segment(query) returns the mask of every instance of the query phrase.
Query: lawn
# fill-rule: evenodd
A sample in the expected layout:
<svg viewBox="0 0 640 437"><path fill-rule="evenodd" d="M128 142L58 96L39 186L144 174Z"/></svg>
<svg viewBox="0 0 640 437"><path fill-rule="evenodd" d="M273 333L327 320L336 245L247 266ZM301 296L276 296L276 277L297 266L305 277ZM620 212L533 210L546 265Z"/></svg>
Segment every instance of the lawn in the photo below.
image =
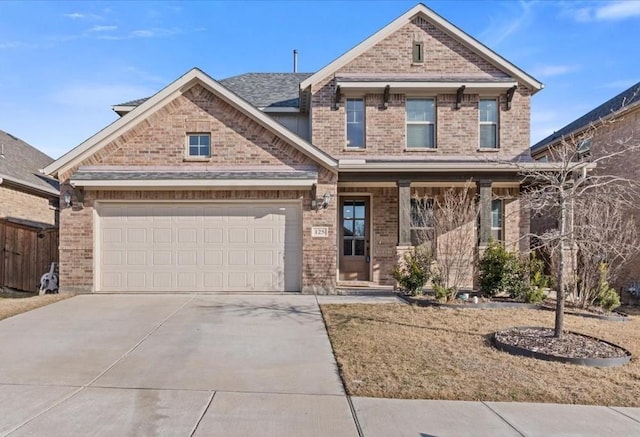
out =
<svg viewBox="0 0 640 437"><path fill-rule="evenodd" d="M469 310L421 307L398 304L322 305L322 310L336 358L348 393L354 396L382 397L389 398L536 402L628 406L640 407L640 315L625 322L612 322L567 315L564 320L566 329L608 340L628 349L635 356L629 364L616 368L597 368L549 362L515 356L493 349L488 342L488 336L494 331L513 326L553 326L554 313L549 311L515 309Z"/></svg>
<svg viewBox="0 0 640 437"><path fill-rule="evenodd" d="M49 294L41 296L30 294L32 293L6 292L0 291L0 320L40 307L68 298L72 296L72 294Z"/></svg>

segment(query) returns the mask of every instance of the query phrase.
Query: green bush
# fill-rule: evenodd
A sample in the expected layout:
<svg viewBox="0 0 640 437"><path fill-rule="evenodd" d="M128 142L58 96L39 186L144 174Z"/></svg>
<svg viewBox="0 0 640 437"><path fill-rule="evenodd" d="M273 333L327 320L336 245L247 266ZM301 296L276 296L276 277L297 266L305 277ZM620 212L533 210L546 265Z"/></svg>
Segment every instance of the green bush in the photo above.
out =
<svg viewBox="0 0 640 437"><path fill-rule="evenodd" d="M494 296L501 292L507 292L511 297L522 298L525 292L527 283L526 278L526 267L521 263L516 254L507 251L500 242L491 241L488 247L485 251L480 261L480 284L482 292L490 296Z"/></svg>
<svg viewBox="0 0 640 437"><path fill-rule="evenodd" d="M611 287L608 282L609 270L606 263L601 263L599 267L599 278L597 294L597 298L595 304L599 306L606 311L610 312L621 305L620 299L615 289Z"/></svg>
<svg viewBox="0 0 640 437"><path fill-rule="evenodd" d="M437 270L433 274L432 281L435 299L439 301L445 301L452 298L451 297L453 290L449 290L444 284L444 279L442 275Z"/></svg>
<svg viewBox="0 0 640 437"><path fill-rule="evenodd" d="M535 286L530 286L525 289L522 297L525 302L533 304L541 302L545 299L546 295L541 287Z"/></svg>
<svg viewBox="0 0 640 437"><path fill-rule="evenodd" d="M393 278L397 281L401 289L407 293L413 296L422 294L425 285L429 279L432 260L433 258L430 250L425 246L418 246L405 253L402 263L397 264L393 267L392 274Z"/></svg>
<svg viewBox="0 0 640 437"><path fill-rule="evenodd" d="M529 266L530 284L533 287L544 288L548 288L550 285L550 277L544 274L544 268L545 266L544 261L538 258L533 254L529 262Z"/></svg>

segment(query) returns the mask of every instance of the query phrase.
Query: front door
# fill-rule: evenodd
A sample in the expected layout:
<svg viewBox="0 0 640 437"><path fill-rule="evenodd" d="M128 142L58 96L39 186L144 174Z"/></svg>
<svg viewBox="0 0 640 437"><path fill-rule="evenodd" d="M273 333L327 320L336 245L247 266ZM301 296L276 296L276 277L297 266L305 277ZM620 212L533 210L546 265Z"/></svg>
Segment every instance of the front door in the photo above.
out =
<svg viewBox="0 0 640 437"><path fill-rule="evenodd" d="M369 202L368 198L355 197L342 197L340 204L340 217L342 228L340 239L340 280L363 281L369 281L370 245L369 214Z"/></svg>

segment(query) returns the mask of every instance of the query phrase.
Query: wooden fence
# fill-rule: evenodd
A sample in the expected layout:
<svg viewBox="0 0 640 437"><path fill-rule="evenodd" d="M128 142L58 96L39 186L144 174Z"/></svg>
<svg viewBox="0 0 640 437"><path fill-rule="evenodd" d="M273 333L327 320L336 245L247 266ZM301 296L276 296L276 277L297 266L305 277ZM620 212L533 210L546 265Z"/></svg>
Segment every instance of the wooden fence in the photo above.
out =
<svg viewBox="0 0 640 437"><path fill-rule="evenodd" d="M41 276L49 271L52 262L58 262L58 253L59 233L57 227L45 228L14 222L0 218L0 286L24 291L35 292L39 289Z"/></svg>

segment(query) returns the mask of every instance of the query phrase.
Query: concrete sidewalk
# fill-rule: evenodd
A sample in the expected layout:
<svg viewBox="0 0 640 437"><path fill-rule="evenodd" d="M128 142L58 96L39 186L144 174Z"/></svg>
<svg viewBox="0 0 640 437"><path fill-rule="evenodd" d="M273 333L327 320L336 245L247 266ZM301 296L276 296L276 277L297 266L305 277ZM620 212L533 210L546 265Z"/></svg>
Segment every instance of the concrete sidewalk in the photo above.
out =
<svg viewBox="0 0 640 437"><path fill-rule="evenodd" d="M130 436L151 435L186 436L199 435L248 436L465 436L558 435L605 436L640 435L640 408L615 408L541 404L494 403L354 398L346 397L317 303L396 303L394 296L362 296L326 297L258 294L124 295L83 295L0 321L0 435Z"/></svg>

